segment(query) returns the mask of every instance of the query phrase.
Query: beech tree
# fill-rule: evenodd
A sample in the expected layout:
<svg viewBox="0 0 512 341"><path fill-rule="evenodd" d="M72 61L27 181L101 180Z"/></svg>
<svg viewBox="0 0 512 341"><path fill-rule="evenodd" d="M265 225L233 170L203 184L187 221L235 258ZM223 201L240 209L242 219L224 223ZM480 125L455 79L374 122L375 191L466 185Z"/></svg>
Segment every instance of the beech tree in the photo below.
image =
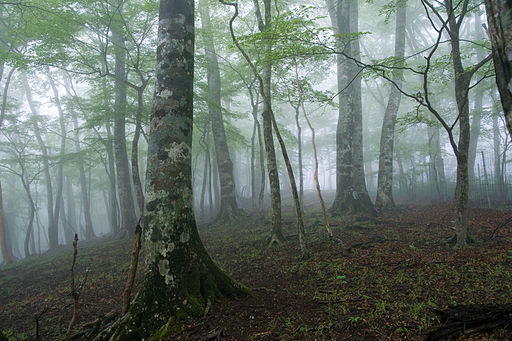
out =
<svg viewBox="0 0 512 341"><path fill-rule="evenodd" d="M199 237L193 211L191 161L193 120L194 38L194 0L160 0L155 92L150 127L147 171L146 179L145 230L145 246L146 270L141 288L127 314L99 337L100 339L121 340L141 339L157 334L161 338L180 327L188 316L201 316L212 301L218 298L243 294L246 290L240 285L235 283L218 268L207 253Z"/></svg>
<svg viewBox="0 0 512 341"><path fill-rule="evenodd" d="M337 47L342 53L337 53L337 80L339 95L339 112L336 136L336 195L330 211L335 214L344 213L373 213L374 209L366 187L363 162L362 127L361 80L359 76L361 68L358 62L360 53L359 39L357 34L358 30L358 1L346 0L327 0L328 11L332 24L335 29Z"/></svg>
<svg viewBox="0 0 512 341"><path fill-rule="evenodd" d="M496 76L496 81L500 95L507 127L510 134L512 137L512 5L510 1L506 0L484 0L487 14L487 19L489 26L488 34L492 44L494 65Z"/></svg>
<svg viewBox="0 0 512 341"><path fill-rule="evenodd" d="M397 87L392 87L390 93L389 98L384 115L381 134L379 162L378 183L376 201L375 205L379 210L387 209L391 209L395 207L392 192L393 166L393 153L396 119L400 104L401 94ZM396 12L395 51L396 62L399 67L405 64L403 60L405 51L405 37L407 2L399 2ZM403 71L399 68L392 77L398 88L402 86Z"/></svg>

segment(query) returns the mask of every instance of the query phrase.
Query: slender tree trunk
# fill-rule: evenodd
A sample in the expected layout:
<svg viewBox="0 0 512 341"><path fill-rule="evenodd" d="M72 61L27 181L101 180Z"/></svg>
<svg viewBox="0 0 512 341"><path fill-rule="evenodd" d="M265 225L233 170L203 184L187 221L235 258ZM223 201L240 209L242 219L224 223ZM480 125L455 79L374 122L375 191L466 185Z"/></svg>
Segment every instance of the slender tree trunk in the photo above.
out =
<svg viewBox="0 0 512 341"><path fill-rule="evenodd" d="M496 76L496 81L500 95L506 123L510 136L512 136L512 22L511 17L512 5L509 0L484 0L485 4L489 29L488 31L493 50L494 65Z"/></svg>
<svg viewBox="0 0 512 341"><path fill-rule="evenodd" d="M467 244L468 195L469 188L468 169L468 158L470 134L469 109L468 92L470 78L463 68L459 40L459 28L456 22L455 15L451 14L448 19L450 33L451 53L455 78L455 93L459 116L459 136L458 147L456 152L457 166L457 176L454 201L456 218L456 223L455 223L457 239L456 248L464 248ZM446 7L451 10L452 6L451 0L445 0Z"/></svg>
<svg viewBox="0 0 512 341"><path fill-rule="evenodd" d="M238 208L236 200L235 180L233 174L233 163L230 157L224 125L221 102L221 83L220 72L214 44L214 39L210 22L208 2L204 0L200 2L200 12L203 31L205 50L207 59L208 87L208 105L212 128L212 132L215 150L221 190L220 210L216 219L220 221L230 221L240 216L243 212Z"/></svg>
<svg viewBox="0 0 512 341"><path fill-rule="evenodd" d="M480 135L481 125L482 109L484 90L482 86L478 86L475 90L474 105L472 112L471 111L472 117L470 129L470 138L468 156L468 167L469 181L474 181L475 179L474 169L477 151L478 139ZM480 40L484 39L480 33L483 32L480 14L476 12L475 19L475 39ZM485 54L479 49L476 50L477 62L485 58Z"/></svg>
<svg viewBox="0 0 512 341"><path fill-rule="evenodd" d="M48 229L49 247L52 250L58 247L58 227L54 218L53 207L53 191L50 173L47 147L42 139L38 120L39 122L38 112L35 104L32 98L32 93L25 74L23 74L23 84L25 89L25 93L32 115L32 123L35 135L42 153L43 171L46 184L47 194Z"/></svg>
<svg viewBox="0 0 512 341"><path fill-rule="evenodd" d="M495 182L497 186L498 201L502 201L505 199L504 192L504 183L502 174L501 163L501 156L500 158L501 150L501 136L499 130L498 117L493 113L492 118L493 136L494 166Z"/></svg>
<svg viewBox="0 0 512 341"><path fill-rule="evenodd" d="M228 278L215 264L209 256L201 243L194 218L192 198L191 163L193 116L194 34L194 2L190 0L160 0L159 48L157 54L156 86L149 137L145 216L146 228L144 245L146 270L141 288L129 309L128 314L100 338L106 340L139 340L154 336L163 339L176 329L181 328L188 317L200 317L215 299L241 294L245 291Z"/></svg>
<svg viewBox="0 0 512 341"><path fill-rule="evenodd" d="M267 166L270 189L270 194L272 213L272 227L270 239L270 244L279 243L283 240L281 209L281 200L280 183L272 130L271 109L271 85L272 65L270 61L270 56L272 49L271 41L266 40L263 47L266 62L263 71L263 89L265 101L264 102L262 115L263 121L263 133L265 148L267 159ZM259 19L259 29L263 34L271 23L271 4L269 0L264 0L265 17L261 19L261 13L259 13L259 7L258 0L254 0L258 7Z"/></svg>
<svg viewBox="0 0 512 341"><path fill-rule="evenodd" d="M126 79L127 75L126 68L126 54L125 39L122 30L122 24L120 16L122 9L122 0L117 0L113 23L111 27L112 33L112 41L114 46L115 62L115 82L114 80L115 102L114 107L115 109L113 138L116 168L117 172L117 181L121 213L121 233L127 233L128 237L133 235L137 221L135 213L135 207L132 194L132 190L126 144L125 122L127 109L127 88Z"/></svg>
<svg viewBox="0 0 512 341"><path fill-rule="evenodd" d="M141 182L139 172L138 149L138 144L140 137L142 122L142 117L144 106L143 97L147 82L143 82L143 86L137 89L137 111L135 128L134 137L132 141L131 164L132 175L138 207L141 216L143 216L144 202L144 196Z"/></svg>
<svg viewBox="0 0 512 341"><path fill-rule="evenodd" d="M57 175L57 190L55 198L55 202L54 215L55 223L58 229L60 210L61 212L62 197L64 181L63 174L64 162L65 162L64 158L66 151L66 124L64 120L64 112L61 104L58 90L56 85L49 70L47 68L47 76L54 95L54 100L58 110L59 115L60 133L61 137L60 150L59 161Z"/></svg>
<svg viewBox="0 0 512 341"><path fill-rule="evenodd" d="M384 115L381 133L379 163L378 180L378 184L375 207L380 210L394 209L395 205L392 192L393 178L393 159L394 139L396 118L400 104L401 94L397 88L401 88L402 84L403 71L399 69L393 76L393 80L397 86L392 86L390 91L389 100ZM396 63L398 67L403 66L403 61L405 50L405 34L407 5L406 2L399 4L396 13L395 46L395 53Z"/></svg>
<svg viewBox="0 0 512 341"><path fill-rule="evenodd" d="M299 195L301 206L302 208L303 206L303 197L304 185L303 166L302 143L302 132L299 119L300 109L299 111L299 106L295 107L294 106L295 112L295 121L297 129L297 135L298 153L298 157L299 179Z"/></svg>
<svg viewBox="0 0 512 341"><path fill-rule="evenodd" d="M74 234L77 233L77 226L76 209L75 200L73 192L72 185L70 180L67 176L65 183L66 191L67 213L68 230L66 230L65 235L66 243L71 244L73 240Z"/></svg>
<svg viewBox="0 0 512 341"><path fill-rule="evenodd" d="M108 161L110 192L110 211L111 231L113 235L120 235L119 214L119 206L117 198L117 189L115 171L115 166L114 149L112 141L113 139L111 131L110 121L106 121L105 126L107 133L107 138L105 144L107 155Z"/></svg>

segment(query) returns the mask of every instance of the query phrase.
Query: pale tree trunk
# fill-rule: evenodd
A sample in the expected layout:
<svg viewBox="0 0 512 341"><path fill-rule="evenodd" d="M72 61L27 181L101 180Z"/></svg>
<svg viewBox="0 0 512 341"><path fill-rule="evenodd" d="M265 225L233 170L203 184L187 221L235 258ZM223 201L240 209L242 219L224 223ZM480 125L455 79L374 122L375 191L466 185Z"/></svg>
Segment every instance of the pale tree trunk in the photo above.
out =
<svg viewBox="0 0 512 341"><path fill-rule="evenodd" d="M212 27L210 22L208 0L204 0L200 2L200 11L207 62L208 94L208 107L211 120L213 138L215 150L221 190L220 210L215 220L224 221L229 221L237 218L244 213L237 205L236 199L235 180L233 174L233 163L230 157L224 125L221 101L221 83L220 72L214 44L214 38L212 32Z"/></svg>
<svg viewBox="0 0 512 341"><path fill-rule="evenodd" d="M59 223L59 217L61 209L63 188L63 178L64 158L66 151L66 124L64 120L64 112L61 104L58 90L56 85L48 68L47 71L47 76L54 95L54 100L58 110L59 115L60 133L61 137L60 150L59 161L57 173L57 190L55 200L54 217L57 228ZM62 219L62 225L64 228L64 222Z"/></svg>
<svg viewBox="0 0 512 341"><path fill-rule="evenodd" d="M374 213L373 205L366 190L362 151L362 118L361 95L361 81L357 74L360 68L345 55L359 58L359 39L355 38L349 42L343 42L337 37L337 48L345 54L337 53L337 78L339 94L339 112L336 136L336 193L334 202L331 208L332 214L353 213ZM352 32L357 32L357 2L350 0L340 0L336 3L331 0L327 0L329 14L336 34L348 34Z"/></svg>
<svg viewBox="0 0 512 341"><path fill-rule="evenodd" d="M384 115L381 133L377 192L375 205L378 210L394 209L395 205L392 192L393 178L393 156L395 129L396 118L400 104L401 94L398 88L401 88L402 82L403 71L399 69L394 71L393 81L397 85L391 87L388 103ZM396 15L395 44L395 50L396 66L399 68L403 66L403 61L405 50L405 37L407 2L398 4Z"/></svg>
<svg viewBox="0 0 512 341"><path fill-rule="evenodd" d="M512 3L508 0L484 0L485 4L489 29L488 31L493 50L493 57L496 76L496 81L500 95L507 127L511 137L512 135Z"/></svg>
<svg viewBox="0 0 512 341"><path fill-rule="evenodd" d="M22 75L25 93L32 115L32 123L37 142L38 142L42 154L43 172L45 180L47 193L47 203L48 225L48 230L49 248L53 250L58 247L58 227L54 218L53 207L53 190L51 180L47 148L42 138L38 121L39 121L39 117L38 111L32 97L32 93L25 74Z"/></svg>
<svg viewBox="0 0 512 341"><path fill-rule="evenodd" d="M481 126L482 108L484 92L484 88L482 86L478 86L475 90L476 92L474 98L474 106L471 113L472 117L470 129L470 139L468 155L468 162L469 180L474 182L475 178L474 170L477 150L478 139L480 135ZM476 12L475 19L475 34L474 38L477 40L483 40L484 38L481 33L483 32L480 14ZM485 58L485 55L479 47L476 52L477 62Z"/></svg>
<svg viewBox="0 0 512 341"><path fill-rule="evenodd" d="M432 181L434 181L433 185L435 189L437 196L436 195L437 200L442 201L444 200L445 187L444 168L440 145L439 127L428 127L428 134L429 156L429 163L431 178Z"/></svg>
<svg viewBox="0 0 512 341"><path fill-rule="evenodd" d="M127 75L126 68L126 54L125 39L122 30L122 25L120 15L122 8L122 3L117 1L112 26L112 42L114 46L115 62L115 74L114 89L115 93L114 114L114 124L113 139L117 177L117 181L121 213L121 233L126 233L132 237L137 221L135 211L135 207L132 194L129 165L127 154L126 141L125 123L127 107L127 86L126 79Z"/></svg>
<svg viewBox="0 0 512 341"><path fill-rule="evenodd" d="M299 195L301 207L303 207L303 196L304 186L303 166L302 143L302 130L300 125L299 116L300 112L299 107L299 105L296 106L292 105L292 106L295 110L295 121L297 129L297 137L298 153L299 187Z"/></svg>
<svg viewBox="0 0 512 341"><path fill-rule="evenodd" d="M79 178L81 193L81 198L85 224L85 239L89 240L95 237L91 216L86 174L85 173L84 160L81 154L80 135L78 123L78 116L75 110L71 108L70 112L73 123L74 134L73 139L75 151L78 155L79 169ZM72 91L73 86L71 78L68 74L64 79L64 84L66 91L69 96L73 96L74 91ZM76 233L79 230L77 226Z"/></svg>
<svg viewBox="0 0 512 341"><path fill-rule="evenodd" d="M156 83L148 146L148 160L146 188L145 224L145 239L144 248L146 270L141 288L125 316L98 338L105 340L140 340L154 336L163 339L170 333L183 325L189 317L201 317L215 299L245 293L243 289L226 276L215 264L207 253L199 237L193 212L191 166L193 114L194 36L194 2L190 0L161 0L160 4L159 47L157 54Z"/></svg>

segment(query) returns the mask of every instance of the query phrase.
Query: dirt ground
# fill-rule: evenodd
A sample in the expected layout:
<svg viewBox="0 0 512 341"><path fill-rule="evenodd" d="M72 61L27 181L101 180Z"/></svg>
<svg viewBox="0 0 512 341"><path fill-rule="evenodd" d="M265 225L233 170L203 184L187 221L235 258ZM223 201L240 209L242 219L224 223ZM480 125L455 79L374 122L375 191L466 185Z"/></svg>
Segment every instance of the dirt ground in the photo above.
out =
<svg viewBox="0 0 512 341"><path fill-rule="evenodd" d="M339 245L328 240L319 210L306 211L305 222L310 258L301 260L294 218L290 215L284 218L285 242L270 248L266 247L270 228L270 219L258 216L249 216L228 226L201 225L200 234L210 254L226 272L251 290L251 295L243 299L215 302L205 318L188 321L186 329L172 336L171 340L423 340L426 330L441 323L434 310L462 304L507 304L512 302L512 222L506 224L512 213L488 209L470 209L471 247L465 250L453 251L449 239L453 234L452 209L447 205L402 207L396 212L372 217L330 218L336 236L352 247L351 253L344 252ZM36 324L41 340L62 340L72 314L72 300L70 294L70 269L72 249L67 247L41 257L34 257L0 268L0 329L12 340L32 340L36 338ZM80 317L73 331L77 333L89 322L112 311L119 312L131 249L129 241L99 240L91 242L80 242L76 273L79 284L88 275L80 297ZM474 335L461 335L460 340L511 340L512 333L504 328Z"/></svg>

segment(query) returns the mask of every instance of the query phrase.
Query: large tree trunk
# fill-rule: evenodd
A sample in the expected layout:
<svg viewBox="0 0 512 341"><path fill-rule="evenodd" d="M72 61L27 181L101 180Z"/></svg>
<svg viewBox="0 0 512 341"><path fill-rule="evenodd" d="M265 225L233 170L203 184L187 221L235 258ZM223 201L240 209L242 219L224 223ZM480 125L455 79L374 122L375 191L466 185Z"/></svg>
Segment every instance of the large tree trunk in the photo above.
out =
<svg viewBox="0 0 512 341"><path fill-rule="evenodd" d="M233 163L230 157L224 125L221 101L221 83L220 72L214 44L214 38L212 32L212 27L210 22L208 1L200 1L200 10L206 56L207 57L208 91L208 106L212 127L212 131L220 182L221 191L220 210L217 215L216 219L220 221L230 221L240 216L243 212L238 208L236 200L235 181L233 174Z"/></svg>
<svg viewBox="0 0 512 341"><path fill-rule="evenodd" d="M489 35L493 50L493 57L496 76L496 81L500 95L507 127L511 137L512 135L512 5L510 0L484 0L487 14L487 19L489 27Z"/></svg>
<svg viewBox="0 0 512 341"><path fill-rule="evenodd" d="M58 227L54 218L53 205L54 200L53 197L53 190L51 180L47 148L42 138L38 121L39 121L38 112L32 97L32 92L25 74L22 74L25 93L32 115L32 123L35 135L40 148L41 149L43 166L43 172L45 180L47 192L47 203L48 225L48 230L49 248L54 249L58 247Z"/></svg>
<svg viewBox="0 0 512 341"><path fill-rule="evenodd" d="M114 88L115 94L114 115L114 134L113 138L117 176L117 181L121 213L121 232L132 236L137 222L136 220L135 207L133 198L126 144L125 122L127 107L127 88L126 79L127 75L126 68L126 54L125 39L122 30L122 24L120 16L122 9L122 3L118 1L115 11L113 22L111 27L112 31L112 41L114 46L115 62L115 81Z"/></svg>
<svg viewBox="0 0 512 341"><path fill-rule="evenodd" d="M394 139L396 118L400 104L401 94L398 88L401 88L403 71L399 69L393 74L393 80L396 85L391 87L388 103L384 115L381 133L377 192L375 205L377 209L382 210L395 208L395 205L392 193L393 177L393 159ZM403 61L405 50L405 38L406 16L407 8L405 2L398 7L396 14L395 45L395 50L396 66L399 67L403 66Z"/></svg>
<svg viewBox="0 0 512 341"><path fill-rule="evenodd" d="M374 213L373 205L366 190L362 152L362 131L361 82L357 74L360 68L343 54L357 59L359 55L359 42L357 38L349 42L343 41L337 36L337 48L345 54L337 53L337 80L339 93L339 112L336 135L336 194L331 210L332 214L351 213ZM329 15L336 34L342 35L357 31L357 3L350 0L340 0L336 3L331 0L327 0Z"/></svg>
<svg viewBox="0 0 512 341"><path fill-rule="evenodd" d="M155 94L150 127L146 189L145 224L145 245L146 271L141 288L127 314L107 332L102 335L102 339L119 340L138 340L157 334L159 339L164 339L167 334L182 327L184 322L189 316L198 317L202 315L206 306L218 298L240 294L245 291L225 275L210 258L200 240L194 218L192 196L191 163L193 116L194 34L194 2L190 0L161 0L160 5L159 46L157 53L157 61Z"/></svg>

